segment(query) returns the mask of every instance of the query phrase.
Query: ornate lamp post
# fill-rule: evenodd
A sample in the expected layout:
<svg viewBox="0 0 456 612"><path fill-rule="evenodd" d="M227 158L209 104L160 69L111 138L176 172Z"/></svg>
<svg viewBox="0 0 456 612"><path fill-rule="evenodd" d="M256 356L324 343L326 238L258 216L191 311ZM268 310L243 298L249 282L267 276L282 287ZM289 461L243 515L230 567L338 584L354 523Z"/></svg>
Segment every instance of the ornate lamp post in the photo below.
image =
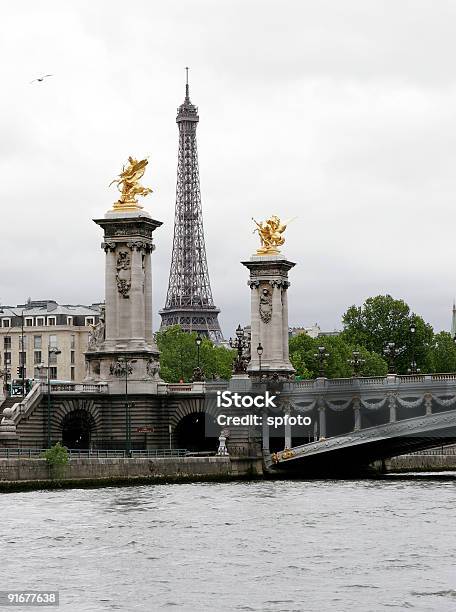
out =
<svg viewBox="0 0 456 612"><path fill-rule="evenodd" d="M195 341L197 348L197 367L195 368L194 369L192 378L193 382L202 381L203 381L204 377L204 374L200 366L200 348L202 343L202 339L199 333L198 334L195 340Z"/></svg>
<svg viewBox="0 0 456 612"><path fill-rule="evenodd" d="M356 350L355 349L352 353L352 358L348 360L348 362L352 367L352 377L358 377L360 373L361 367L365 362L365 359L361 358L360 356L360 352Z"/></svg>
<svg viewBox="0 0 456 612"><path fill-rule="evenodd" d="M129 360L125 357L118 357L117 362L111 366L111 373L119 377L125 377L125 424L126 428L125 439L125 448L127 456L131 456L131 409L135 406L134 402L129 402L128 389L128 375L132 374L133 368L132 364L136 362L136 360Z"/></svg>
<svg viewBox="0 0 456 612"><path fill-rule="evenodd" d="M408 370L409 373L414 374L418 373L420 371L417 367L417 364L415 360L415 342L416 326L413 318L409 328L411 343L411 358L412 356L410 367Z"/></svg>
<svg viewBox="0 0 456 612"><path fill-rule="evenodd" d="M47 378L47 448L51 448L51 387L50 380L51 382L50 372L50 368L51 354L56 355L61 354L61 351L56 347L52 347L48 344L48 355Z"/></svg>
<svg viewBox="0 0 456 612"><path fill-rule="evenodd" d="M236 337L234 340L230 337L229 342L230 347L237 350L237 356L233 363L233 374L245 374L247 367L247 361L244 356L244 350L249 348L249 342L247 337L246 339L245 333L240 324L239 324L236 330Z"/></svg>
<svg viewBox="0 0 456 612"><path fill-rule="evenodd" d="M259 373L261 378L261 368L262 370L261 362L261 358L264 350L261 344L261 342L260 341L257 348L257 352L259 359Z"/></svg>
<svg viewBox="0 0 456 612"><path fill-rule="evenodd" d="M314 353L314 357L318 359L319 369L319 377L321 378L325 377L325 364L326 360L330 355L326 350L324 346L320 346L319 348L318 346L318 353Z"/></svg>
<svg viewBox="0 0 456 612"><path fill-rule="evenodd" d="M383 352L387 360L388 364L388 374L395 374L395 360L398 355L402 352L401 349L396 348L396 344L393 342L388 342L385 347Z"/></svg>

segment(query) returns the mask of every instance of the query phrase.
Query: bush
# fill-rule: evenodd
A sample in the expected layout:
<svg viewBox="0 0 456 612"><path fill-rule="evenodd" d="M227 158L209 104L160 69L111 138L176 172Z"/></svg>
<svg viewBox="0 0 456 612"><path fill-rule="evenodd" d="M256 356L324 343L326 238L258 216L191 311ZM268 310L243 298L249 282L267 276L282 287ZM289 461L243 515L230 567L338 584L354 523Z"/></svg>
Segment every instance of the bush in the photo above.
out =
<svg viewBox="0 0 456 612"><path fill-rule="evenodd" d="M63 466L67 464L69 460L68 449L60 444L58 441L54 446L48 449L43 453L43 457L45 458L49 465L56 466Z"/></svg>

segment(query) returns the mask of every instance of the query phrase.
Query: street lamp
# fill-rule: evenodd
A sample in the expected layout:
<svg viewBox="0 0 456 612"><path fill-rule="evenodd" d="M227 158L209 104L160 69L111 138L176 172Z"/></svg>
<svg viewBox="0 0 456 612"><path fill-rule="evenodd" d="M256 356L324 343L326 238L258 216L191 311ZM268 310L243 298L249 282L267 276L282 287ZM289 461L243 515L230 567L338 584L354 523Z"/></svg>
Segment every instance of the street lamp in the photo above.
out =
<svg viewBox="0 0 456 612"><path fill-rule="evenodd" d="M230 347L237 350L237 356L233 364L233 374L244 374L247 368L247 364L246 360L244 356L244 350L249 348L249 341L247 337L246 339L245 333L240 324L239 324L236 330L236 337L234 340L230 337L229 342Z"/></svg>
<svg viewBox="0 0 456 612"><path fill-rule="evenodd" d="M195 368L194 369L192 378L193 382L202 381L203 381L204 377L204 374L200 366L200 348L202 343L202 339L199 333L198 333L196 338L195 341L197 348L197 367Z"/></svg>
<svg viewBox="0 0 456 612"><path fill-rule="evenodd" d="M318 349L318 353L314 353L314 357L318 359L319 369L319 377L322 378L325 376L325 371L324 373L326 359L331 355L326 351L326 350L324 346L319 346Z"/></svg>
<svg viewBox="0 0 456 612"><path fill-rule="evenodd" d="M360 373L361 366L365 363L365 359L361 358L360 353L359 351L355 350L352 353L352 358L346 361L352 366L352 377L358 377Z"/></svg>
<svg viewBox="0 0 456 612"><path fill-rule="evenodd" d="M134 402L129 403L128 390L128 375L133 372L133 364L138 360L129 360L125 357L118 357L116 363L111 368L111 373L119 377L125 377L125 446L126 454L129 458L131 455L131 414L130 409L134 407Z"/></svg>
<svg viewBox="0 0 456 612"><path fill-rule="evenodd" d="M415 359L415 341L416 327L414 319L413 318L409 328L409 329L411 340L411 357L412 357L410 366L409 371L412 375L418 372L417 365Z"/></svg>
<svg viewBox="0 0 456 612"><path fill-rule="evenodd" d="M383 352L388 362L388 374L395 374L395 360L397 356L401 353L401 349L396 348L396 344L393 342L388 342L385 347Z"/></svg>
<svg viewBox="0 0 456 612"><path fill-rule="evenodd" d="M52 347L48 344L48 351L47 384L47 448L51 448L51 387L50 380L51 382L50 372L50 368L51 354L56 356L62 353L57 347Z"/></svg>
<svg viewBox="0 0 456 612"><path fill-rule="evenodd" d="M262 367L261 362L261 358L264 350L261 344L261 342L259 342L257 349L256 348L259 359L259 367L260 377L261 375L261 371Z"/></svg>

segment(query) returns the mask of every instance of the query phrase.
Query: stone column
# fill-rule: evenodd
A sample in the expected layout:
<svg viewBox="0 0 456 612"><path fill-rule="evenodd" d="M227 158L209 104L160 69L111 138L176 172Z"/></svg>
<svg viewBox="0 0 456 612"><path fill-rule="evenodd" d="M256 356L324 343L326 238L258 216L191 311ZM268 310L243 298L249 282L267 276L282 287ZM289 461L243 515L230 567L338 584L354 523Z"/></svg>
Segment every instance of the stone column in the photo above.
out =
<svg viewBox="0 0 456 612"><path fill-rule="evenodd" d="M361 429L361 423L360 402L360 398L356 397L353 400L354 422L354 431L360 431Z"/></svg>
<svg viewBox="0 0 456 612"><path fill-rule="evenodd" d="M259 281L248 281L251 291L251 360L250 364L252 369L257 370L259 369L259 360L257 352L257 348L260 341L260 326L259 303Z"/></svg>
<svg viewBox="0 0 456 612"><path fill-rule="evenodd" d="M318 403L319 417L319 439L326 438L326 408L324 402L324 400L320 398Z"/></svg>
<svg viewBox="0 0 456 612"><path fill-rule="evenodd" d="M267 413L266 409L263 413L262 430L262 445L263 451L269 453L270 451L269 434L269 426L267 423Z"/></svg>
<svg viewBox="0 0 456 612"><path fill-rule="evenodd" d="M390 412L389 421L392 422L396 422L397 418L396 411L396 398L394 395L390 395L388 400L389 408L389 414Z"/></svg>
<svg viewBox="0 0 456 612"><path fill-rule="evenodd" d="M283 323L282 337L283 335L283 359L288 362L289 358L289 343L288 320L288 294L287 290L289 285L289 281L283 281L282 286L282 295L281 293L282 301Z"/></svg>
<svg viewBox="0 0 456 612"><path fill-rule="evenodd" d="M271 281L272 291L272 302L271 335L272 335L271 342L270 359L272 366L281 365L283 361L283 318L281 292L281 285L280 281Z"/></svg>
<svg viewBox="0 0 456 612"><path fill-rule="evenodd" d="M151 260L151 256L154 246L150 245L148 249L146 249L144 256L144 275L145 311L145 330L146 342L150 345L154 344L152 324L153 315L152 306L152 279Z"/></svg>
<svg viewBox="0 0 456 612"><path fill-rule="evenodd" d="M285 422L284 431L285 429L285 448L291 448L292 444L292 437L291 426L289 422ZM290 414L290 410L286 409L284 412L284 417L287 418Z"/></svg>
<svg viewBox="0 0 456 612"><path fill-rule="evenodd" d="M105 263L105 340L108 345L113 343L117 336L117 298L116 275L116 264L115 243L107 241L101 244L106 254Z"/></svg>
<svg viewBox="0 0 456 612"><path fill-rule="evenodd" d="M432 413L432 394L428 393L424 395L425 403L425 414L427 415L431 415Z"/></svg>
<svg viewBox="0 0 456 612"><path fill-rule="evenodd" d="M131 285L130 298L131 302L130 309L131 335L131 339L134 344L144 343L145 339L145 315L144 292L144 274L142 262L142 253L143 245L140 241L127 244L131 249Z"/></svg>

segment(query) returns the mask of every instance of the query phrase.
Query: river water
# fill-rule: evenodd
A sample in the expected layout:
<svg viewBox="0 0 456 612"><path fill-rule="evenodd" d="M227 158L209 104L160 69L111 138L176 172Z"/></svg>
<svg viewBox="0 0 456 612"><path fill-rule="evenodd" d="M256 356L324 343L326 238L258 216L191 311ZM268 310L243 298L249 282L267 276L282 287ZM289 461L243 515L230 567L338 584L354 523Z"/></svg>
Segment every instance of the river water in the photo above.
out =
<svg viewBox="0 0 456 612"><path fill-rule="evenodd" d="M77 612L113 610L240 611L370 611L393 610L445 611L456 609L456 483L452 481L392 480L384 481L263 481L214 484L205 483L4 494L0 496L1 552L1 590L60 590L60 608L44 608Z"/></svg>

